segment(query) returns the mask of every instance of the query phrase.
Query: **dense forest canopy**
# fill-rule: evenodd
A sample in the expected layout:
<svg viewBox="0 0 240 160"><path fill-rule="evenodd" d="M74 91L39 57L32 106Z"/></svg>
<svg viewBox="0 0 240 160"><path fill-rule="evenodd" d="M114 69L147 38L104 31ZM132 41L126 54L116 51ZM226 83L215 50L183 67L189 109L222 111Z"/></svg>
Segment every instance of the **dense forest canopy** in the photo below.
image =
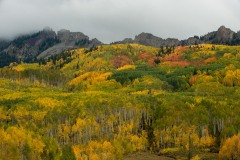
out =
<svg viewBox="0 0 240 160"><path fill-rule="evenodd" d="M137 44L116 44L94 47L87 49L79 49L71 50L43 59L39 59L37 63L12 63L8 66L0 69L0 159L43 159L47 160L60 159L98 160L103 159L123 159L124 155L140 151L149 151L159 154L177 158L189 159L194 158L217 159L216 153L219 153L219 159L239 159L240 152L239 148L240 114L239 102L240 96L240 46L230 46L205 44L189 46L173 46L156 48ZM215 157L210 158L205 156L212 153Z"/></svg>

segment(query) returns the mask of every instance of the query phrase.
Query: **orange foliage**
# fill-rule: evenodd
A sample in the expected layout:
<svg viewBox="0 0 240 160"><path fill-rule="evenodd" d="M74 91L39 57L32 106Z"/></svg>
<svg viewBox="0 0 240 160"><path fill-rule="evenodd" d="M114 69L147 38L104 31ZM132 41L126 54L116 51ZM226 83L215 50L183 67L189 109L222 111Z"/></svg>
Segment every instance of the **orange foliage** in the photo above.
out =
<svg viewBox="0 0 240 160"><path fill-rule="evenodd" d="M124 55L120 55L115 58L111 60L112 65L118 68L124 66L125 65L129 65L133 64L133 62L128 56Z"/></svg>
<svg viewBox="0 0 240 160"><path fill-rule="evenodd" d="M183 51L187 49L187 48L183 46L180 46L176 48L175 51L177 53L183 53Z"/></svg>
<svg viewBox="0 0 240 160"><path fill-rule="evenodd" d="M194 85L197 80L199 76L197 75L193 76L192 76L189 81L189 82L192 87L193 83Z"/></svg>
<svg viewBox="0 0 240 160"><path fill-rule="evenodd" d="M170 66L178 66L185 67L190 65L190 62L189 62L185 60L184 61L180 54L173 53L171 54L170 54L166 56L162 59L162 62L166 62L165 64L169 65Z"/></svg>
<svg viewBox="0 0 240 160"><path fill-rule="evenodd" d="M166 62L165 64L169 65L170 66L175 66L186 67L190 65L190 62L186 61L175 61L171 62Z"/></svg>
<svg viewBox="0 0 240 160"><path fill-rule="evenodd" d="M140 54L138 57L139 60L142 60L146 62L150 65L154 65L156 63L154 62L155 56L147 52L144 53Z"/></svg>
<svg viewBox="0 0 240 160"><path fill-rule="evenodd" d="M201 61L194 61L190 63L194 66L203 66L205 64L204 60L199 60Z"/></svg>
<svg viewBox="0 0 240 160"><path fill-rule="evenodd" d="M163 62L170 61L180 61L181 59L180 55L175 53L173 53L168 55L162 59Z"/></svg>
<svg viewBox="0 0 240 160"><path fill-rule="evenodd" d="M210 63L214 61L216 61L216 57L211 57L209 58L208 58L205 60L204 61L205 64Z"/></svg>

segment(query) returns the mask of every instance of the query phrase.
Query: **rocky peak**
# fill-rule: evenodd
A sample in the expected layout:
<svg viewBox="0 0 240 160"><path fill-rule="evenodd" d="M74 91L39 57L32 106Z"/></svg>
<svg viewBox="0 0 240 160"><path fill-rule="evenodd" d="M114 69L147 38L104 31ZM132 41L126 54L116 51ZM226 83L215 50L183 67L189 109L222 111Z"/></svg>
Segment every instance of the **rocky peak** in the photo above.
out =
<svg viewBox="0 0 240 160"><path fill-rule="evenodd" d="M134 37L136 38L133 40L129 38L122 40L124 41L113 42L119 44L134 43L151 46L157 47L164 46L171 46L186 45L190 45L206 43L215 44L224 44L239 45L240 43L240 31L236 33L234 32L230 29L225 27L226 26L222 26L216 31L210 32L204 35L199 38L198 36L191 37L187 39L179 41L180 40L172 38L164 39L157 37L149 33L144 33L144 32Z"/></svg>
<svg viewBox="0 0 240 160"><path fill-rule="evenodd" d="M180 45L180 41L177 39L173 38L169 38L165 40L165 42L164 46L176 46Z"/></svg>
<svg viewBox="0 0 240 160"><path fill-rule="evenodd" d="M125 44L132 43L135 41L131 38L125 38L122 42Z"/></svg>
<svg viewBox="0 0 240 160"><path fill-rule="evenodd" d="M134 40L131 38L125 38L125 39L121 41L117 41L110 44L127 44L134 43Z"/></svg>
<svg viewBox="0 0 240 160"><path fill-rule="evenodd" d="M78 41L84 39L90 40L89 39L89 37L80 32L70 32L69 30L63 29L59 31L58 31L57 35L61 42L65 42Z"/></svg>
<svg viewBox="0 0 240 160"><path fill-rule="evenodd" d="M192 45L201 44L202 42L199 38L195 37L191 37L185 40L182 40L181 43L183 45Z"/></svg>
<svg viewBox="0 0 240 160"><path fill-rule="evenodd" d="M45 32L52 32L53 30L53 29L47 26L48 27L46 27L42 30Z"/></svg>
<svg viewBox="0 0 240 160"><path fill-rule="evenodd" d="M159 46L163 45L164 42L162 38L157 37L149 33L144 33L144 32L136 36L135 37L134 42L137 43L144 45L159 47Z"/></svg>
<svg viewBox="0 0 240 160"><path fill-rule="evenodd" d="M221 26L216 33L215 42L217 43L226 44L230 44L233 39L234 33L231 29L224 27L226 26Z"/></svg>
<svg viewBox="0 0 240 160"><path fill-rule="evenodd" d="M91 40L90 43L91 46L90 47L102 45L103 43L97 39L95 38Z"/></svg>
<svg viewBox="0 0 240 160"><path fill-rule="evenodd" d="M47 49L41 53L38 57L39 58L50 57L48 56L59 54L64 51L67 50L77 48L87 48L94 47L104 44L101 42L96 38L91 40L90 41L89 37L84 34L80 32L72 32L69 30L63 29L57 32L57 36L60 41L61 42Z"/></svg>
<svg viewBox="0 0 240 160"><path fill-rule="evenodd" d="M158 39L162 39L160 38L155 36L150 33L147 33L143 32L139 34L140 35L135 36L135 40L142 39L151 39L155 38Z"/></svg>
<svg viewBox="0 0 240 160"><path fill-rule="evenodd" d="M163 39L159 37L157 37L149 33L142 33L138 35L137 35L134 40L135 43L137 43L145 45L157 47L164 46L175 46L180 45L180 41L177 39L173 38Z"/></svg>

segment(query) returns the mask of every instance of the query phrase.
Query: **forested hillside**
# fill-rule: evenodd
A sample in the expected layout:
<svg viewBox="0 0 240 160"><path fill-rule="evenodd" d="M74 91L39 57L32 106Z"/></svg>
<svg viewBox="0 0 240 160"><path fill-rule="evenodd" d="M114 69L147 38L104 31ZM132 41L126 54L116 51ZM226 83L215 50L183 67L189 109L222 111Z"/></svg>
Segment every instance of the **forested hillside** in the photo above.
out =
<svg viewBox="0 0 240 160"><path fill-rule="evenodd" d="M0 69L0 159L38 159L51 160L55 159L70 160L76 159L81 160L113 160L124 159L125 155L143 151L149 151L161 155L180 159L238 159L240 154L239 136L240 124L240 46L232 46L205 44L188 46L154 48L136 44L116 44L94 47L87 49L78 49L66 51L58 55L51 56L47 59L40 59L38 63L22 64L12 63L8 66Z"/></svg>

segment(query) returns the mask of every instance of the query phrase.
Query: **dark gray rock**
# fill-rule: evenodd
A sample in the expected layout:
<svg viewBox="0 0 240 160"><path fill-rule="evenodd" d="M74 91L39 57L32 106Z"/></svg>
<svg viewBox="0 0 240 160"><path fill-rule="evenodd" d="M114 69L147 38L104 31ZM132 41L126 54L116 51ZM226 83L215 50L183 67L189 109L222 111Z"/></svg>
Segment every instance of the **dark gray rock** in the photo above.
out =
<svg viewBox="0 0 240 160"><path fill-rule="evenodd" d="M58 30L57 36L60 41L61 42L47 49L38 55L37 58L46 58L52 55L60 54L62 52L66 50L68 50L76 48L89 48L97 46L104 44L103 43L96 39L89 40L89 37L84 34L80 32L71 32L68 30L63 29L59 31Z"/></svg>
<svg viewBox="0 0 240 160"><path fill-rule="evenodd" d="M165 40L164 45L165 46L177 46L181 44L181 42L177 39L173 38L169 38Z"/></svg>
<svg viewBox="0 0 240 160"><path fill-rule="evenodd" d="M136 43L144 45L157 47L164 46L175 46L180 45L180 41L177 39L172 38L164 39L157 37L149 33L142 33L138 35L137 35L134 40L134 43Z"/></svg>
<svg viewBox="0 0 240 160"><path fill-rule="evenodd" d="M233 36L235 32L234 33L231 29L224 27L226 26L221 26L218 30L216 34L215 41L214 41L215 43L224 44L231 44L232 39L233 41Z"/></svg>
<svg viewBox="0 0 240 160"><path fill-rule="evenodd" d="M65 43L69 43L74 42L85 39L89 40L89 37L80 32L71 32L68 30L63 29L59 31L58 31L57 35L60 41Z"/></svg>
<svg viewBox="0 0 240 160"><path fill-rule="evenodd" d="M165 41L161 38L155 36L149 33L142 33L140 34L136 36L135 35L134 43L136 43L149 46L159 47L164 45L165 43Z"/></svg>
<svg viewBox="0 0 240 160"><path fill-rule="evenodd" d="M53 30L49 29L45 29L41 31L40 32L28 35L18 37L9 44L7 48L5 48L2 52L12 57L13 57L19 61L21 61L32 62L36 57L39 54L43 51L52 46L58 43L59 41L57 38L56 34Z"/></svg>
<svg viewBox="0 0 240 160"><path fill-rule="evenodd" d="M211 32L205 35L200 38L203 42L203 43L220 44L231 44L233 40L235 32L234 33L231 29L224 27L226 26L221 26L217 31Z"/></svg>
<svg viewBox="0 0 240 160"><path fill-rule="evenodd" d="M125 38L125 39L121 41L117 41L110 44L129 44L134 43L134 40L131 38Z"/></svg>
<svg viewBox="0 0 240 160"><path fill-rule="evenodd" d="M209 32L209 33L205 35L200 37L200 40L204 42L205 43L213 43L215 39L216 35L217 32L215 31L213 32Z"/></svg>
<svg viewBox="0 0 240 160"><path fill-rule="evenodd" d="M71 32L68 30L64 30L66 29L61 30L56 34L51 28L47 27L42 30L42 31L32 34L21 36L17 38L10 42L0 40L0 54L6 57L6 56L11 57L16 61L33 62L36 58L47 57L52 55L59 54L64 51L67 50L77 48L88 48L100 45L102 45L102 43L98 40L97 39L89 40L89 37L80 32ZM5 64L7 63L3 62L1 62Z"/></svg>
<svg viewBox="0 0 240 160"><path fill-rule="evenodd" d="M240 31L239 31L233 35L233 39L231 44L234 45L239 45L240 43Z"/></svg>
<svg viewBox="0 0 240 160"><path fill-rule="evenodd" d="M113 42L118 44L135 43L150 46L158 47L163 46L169 46L188 45L193 45L206 43L215 44L222 44L235 45L239 45L240 43L240 32L234 33L231 29L224 27L226 26L221 26L217 31L209 32L208 34L204 35L199 38L198 36L191 37L185 40L180 40L172 38L164 39L155 36L149 33L144 33L144 32L136 36L134 40L127 38L129 39L124 39L123 41Z"/></svg>
<svg viewBox="0 0 240 160"><path fill-rule="evenodd" d="M195 45L203 43L201 40L195 37L191 37L185 40L183 40L181 41L181 45L187 46L186 45L188 46L189 45Z"/></svg>

